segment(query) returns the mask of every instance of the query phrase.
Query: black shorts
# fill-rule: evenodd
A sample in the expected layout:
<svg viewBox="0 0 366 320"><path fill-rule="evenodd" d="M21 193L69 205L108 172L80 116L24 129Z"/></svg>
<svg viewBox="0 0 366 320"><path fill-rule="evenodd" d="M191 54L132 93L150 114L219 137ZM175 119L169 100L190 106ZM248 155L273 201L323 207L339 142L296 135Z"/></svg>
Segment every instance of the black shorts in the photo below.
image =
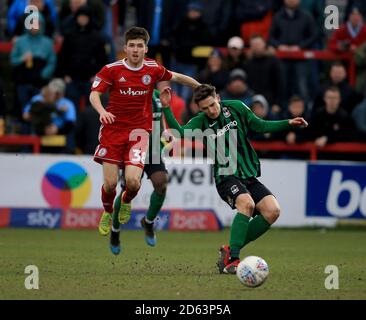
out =
<svg viewBox="0 0 366 320"><path fill-rule="evenodd" d="M148 179L150 179L151 175L156 172L162 171L167 173L168 172L166 168L165 164L162 159L159 164L146 164L144 167L144 171L147 175Z"/></svg>
<svg viewBox="0 0 366 320"><path fill-rule="evenodd" d="M246 179L242 179L235 176L229 176L217 185L216 186L218 192L221 198L233 209L235 209L235 203L236 199L240 194L249 193L253 200L255 204L256 204L266 196L273 195L269 189L260 182L254 177Z"/></svg>

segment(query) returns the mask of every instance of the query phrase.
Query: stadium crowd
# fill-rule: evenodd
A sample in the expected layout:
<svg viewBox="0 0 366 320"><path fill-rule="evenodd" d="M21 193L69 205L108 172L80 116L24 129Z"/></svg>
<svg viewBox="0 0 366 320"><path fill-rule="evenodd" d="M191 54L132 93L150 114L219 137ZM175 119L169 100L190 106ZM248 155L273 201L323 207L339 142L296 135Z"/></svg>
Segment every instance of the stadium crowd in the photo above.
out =
<svg viewBox="0 0 366 320"><path fill-rule="evenodd" d="M261 141L282 140L289 144L307 141L312 141L320 147L332 142L351 141L366 141L366 2L359 0L233 0L178 0L7 0L1 0L7 9L1 41L12 41L12 48L8 58L10 73L0 72L0 134L16 133L21 134L52 135L60 134L66 136L66 147L56 150L60 152L92 154L97 144L99 125L98 115L89 105L88 98L95 73L107 63L123 58L121 34L132 24L146 28L150 34L149 50L147 55L161 61L167 68L193 77L202 83L210 83L216 87L222 99L237 99L247 104L258 117L271 120L298 117L304 117L311 125L305 130L296 130L280 134L263 134L251 133L251 139ZM346 66L340 61L331 61L280 59L276 56L276 51L295 52L302 50L329 50L337 54L346 53L353 55L357 68L356 86L350 84ZM192 99L191 88L173 85L172 109L179 122L184 123L199 111ZM40 30L28 30L23 27L28 14L24 12L26 5L35 5L41 13ZM340 25L337 30L327 30L324 25L326 5L338 5ZM207 54L197 54L196 48L208 49ZM112 23L117 15L118 19L117 33ZM111 17L117 3L118 13Z"/></svg>

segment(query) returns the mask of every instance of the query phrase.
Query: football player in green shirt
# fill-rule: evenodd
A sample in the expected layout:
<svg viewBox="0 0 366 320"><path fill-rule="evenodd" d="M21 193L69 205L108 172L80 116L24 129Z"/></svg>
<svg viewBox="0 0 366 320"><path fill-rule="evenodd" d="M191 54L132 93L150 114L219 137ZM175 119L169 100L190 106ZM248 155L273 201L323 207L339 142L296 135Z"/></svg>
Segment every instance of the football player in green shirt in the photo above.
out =
<svg viewBox="0 0 366 320"><path fill-rule="evenodd" d="M198 105L200 113L194 117L184 126L180 126L169 107L171 95L170 88L166 88L160 92L160 99L167 122L173 133L181 137L197 136L197 132L202 132L202 138L208 152L214 159L214 171L216 188L221 198L233 209L237 209L237 213L232 222L229 245L220 246L220 255L217 265L220 273L235 274L237 266L240 261L239 257L240 251L246 244L264 234L278 218L280 213L280 205L269 189L256 178L260 176L260 162L247 137L248 130L253 130L261 133L282 131L295 127L305 127L309 124L302 118L298 117L293 119L276 121L268 121L258 118L243 102L236 100L221 101L213 85L203 84L194 89L194 100Z"/></svg>

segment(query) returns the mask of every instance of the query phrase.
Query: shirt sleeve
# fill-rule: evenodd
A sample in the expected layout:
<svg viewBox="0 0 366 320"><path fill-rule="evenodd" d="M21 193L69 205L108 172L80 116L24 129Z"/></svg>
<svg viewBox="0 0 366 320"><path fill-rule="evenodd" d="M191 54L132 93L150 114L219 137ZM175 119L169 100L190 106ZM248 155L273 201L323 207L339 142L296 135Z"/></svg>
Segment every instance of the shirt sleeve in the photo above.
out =
<svg viewBox="0 0 366 320"><path fill-rule="evenodd" d="M173 129L177 130L180 136L178 137L188 137L193 135L193 130L196 129L202 129L202 117L198 116L193 117L186 125L181 126L176 119L173 114L170 108L163 108L163 111L167 122L169 127ZM174 131L173 134L174 136Z"/></svg>
<svg viewBox="0 0 366 320"><path fill-rule="evenodd" d="M164 66L160 65L159 66L158 71L159 73L157 78L158 80L156 81L167 81L171 80L171 79L173 75L171 71L167 70Z"/></svg>
<svg viewBox="0 0 366 320"><path fill-rule="evenodd" d="M290 129L291 127L288 119L284 120L275 120L277 121L264 120L258 117L252 112L250 108L243 103L242 104L241 112L250 129L256 132L263 133L269 133L282 131Z"/></svg>
<svg viewBox="0 0 366 320"><path fill-rule="evenodd" d="M97 74L94 79L92 86L91 91L95 91L103 93L107 92L109 88L113 85L113 79L111 75L110 69L106 66L104 66Z"/></svg>

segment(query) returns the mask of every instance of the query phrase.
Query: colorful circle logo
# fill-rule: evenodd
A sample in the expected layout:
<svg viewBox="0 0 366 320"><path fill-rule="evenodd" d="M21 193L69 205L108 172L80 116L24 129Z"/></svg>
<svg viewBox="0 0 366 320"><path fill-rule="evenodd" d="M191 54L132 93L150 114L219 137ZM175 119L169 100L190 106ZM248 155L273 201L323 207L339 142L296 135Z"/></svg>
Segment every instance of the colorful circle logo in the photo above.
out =
<svg viewBox="0 0 366 320"><path fill-rule="evenodd" d="M60 162L50 166L42 180L42 192L45 199L51 207L58 208L78 208L82 207L88 199L91 191L91 182L87 172L78 164L71 162Z"/></svg>

